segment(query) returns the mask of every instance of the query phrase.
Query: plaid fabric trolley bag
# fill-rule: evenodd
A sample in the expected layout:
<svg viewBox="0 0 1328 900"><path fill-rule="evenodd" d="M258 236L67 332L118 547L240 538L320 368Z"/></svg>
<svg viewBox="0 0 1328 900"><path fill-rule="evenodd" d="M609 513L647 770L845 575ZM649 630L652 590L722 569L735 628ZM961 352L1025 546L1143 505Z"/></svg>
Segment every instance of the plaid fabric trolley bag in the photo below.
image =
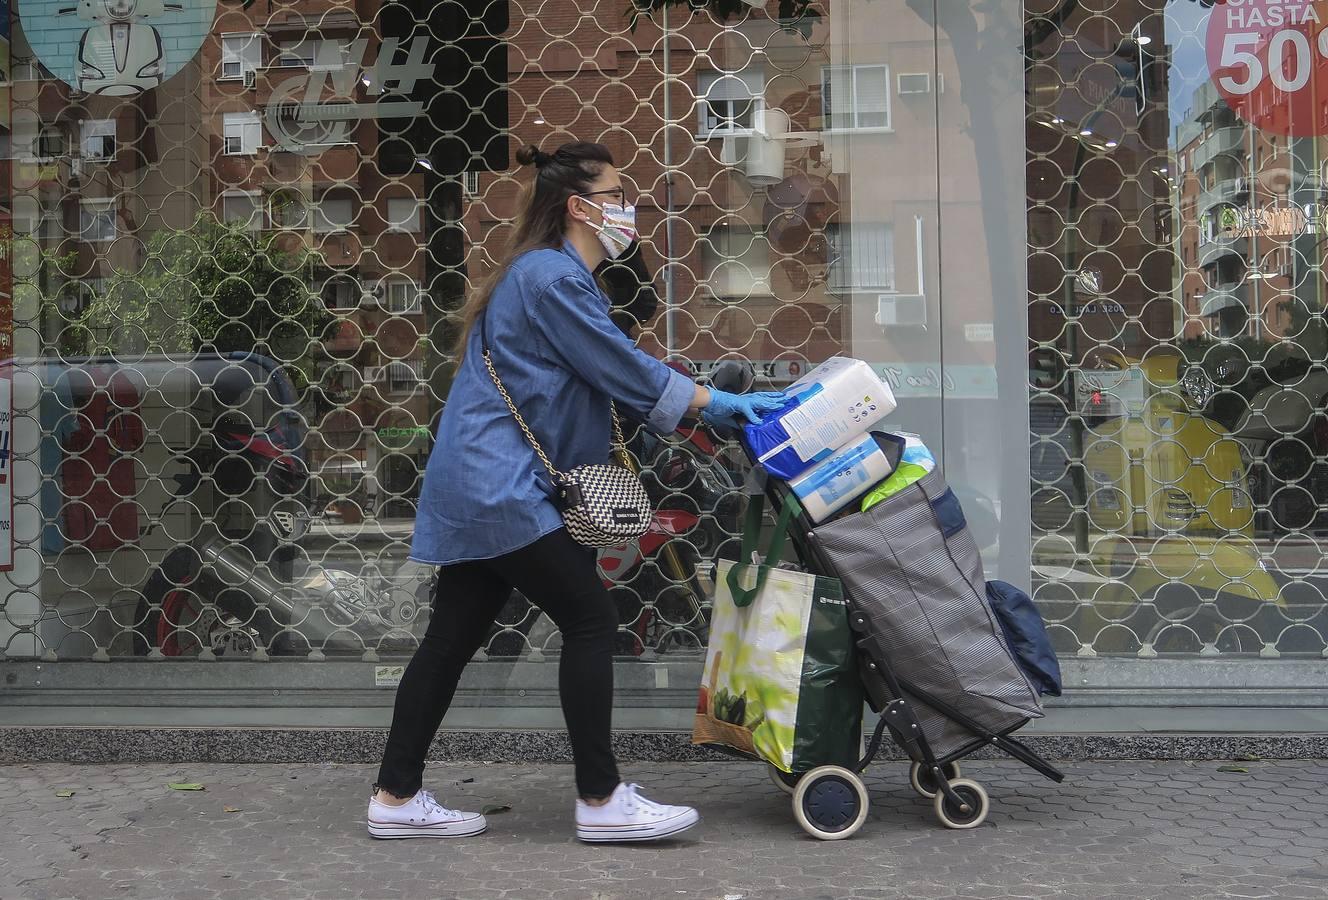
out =
<svg viewBox="0 0 1328 900"><path fill-rule="evenodd" d="M957 498L936 469L914 485L863 512L814 529L814 539L857 602L857 609L868 622L863 638L871 658L888 660L901 677L991 730L1004 733L1043 715L1038 693L1013 656L987 599L980 555ZM926 704L918 704L914 710L933 753L944 758L985 742L959 723ZM869 670L864 681L879 703L882 680Z"/></svg>
<svg viewBox="0 0 1328 900"><path fill-rule="evenodd" d="M793 793L794 816L807 833L824 840L848 837L862 825L870 801L860 775L878 754L886 731L911 759L910 781L916 792L932 801L937 818L949 828L975 828L986 819L990 803L984 787L961 774L958 760L982 747L998 748L1056 782L1064 779L1059 771L1010 734L1042 713L1038 687L1017 658L989 597L976 544L968 529L962 508L937 469L921 479L862 512L854 512L820 525L812 524L786 483L770 477L765 494L781 507L781 520L791 520L789 535L809 572L841 580L849 610L849 626L855 633L860 670L869 703L880 716L862 759L855 767L825 765L775 781ZM763 506L763 497L755 496L751 503ZM1023 595L1010 585L1000 589Z"/></svg>

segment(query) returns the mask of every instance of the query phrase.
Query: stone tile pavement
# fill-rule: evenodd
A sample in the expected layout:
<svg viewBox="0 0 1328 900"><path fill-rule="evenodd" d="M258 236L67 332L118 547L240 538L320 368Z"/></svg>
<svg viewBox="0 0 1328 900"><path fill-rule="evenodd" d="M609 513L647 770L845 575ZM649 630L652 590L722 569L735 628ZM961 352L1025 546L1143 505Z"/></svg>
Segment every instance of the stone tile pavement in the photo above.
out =
<svg viewBox="0 0 1328 900"><path fill-rule="evenodd" d="M702 808L703 823L684 839L652 846L583 846L571 839L571 770L565 765L432 764L426 781L447 802L470 809L498 803L512 810L492 815L489 834L468 840L375 842L364 833L363 815L372 768L360 765L101 765L37 764L0 767L0 898L170 898L184 900L247 898L484 898L607 900L757 900L761 898L1165 898L1328 898L1328 761L1238 763L1248 772L1218 772L1219 762L1107 762L1069 763L1067 783L1058 786L1011 762L971 762L964 767L992 793L993 811L986 825L972 832L947 831L937 824L928 805L907 789L904 766L885 762L868 771L873 800L870 820L855 839L825 844L808 839L793 822L788 799L771 787L759 765L739 763L637 763L624 769L662 799L690 800ZM177 781L202 782L204 792L179 792L166 786Z"/></svg>

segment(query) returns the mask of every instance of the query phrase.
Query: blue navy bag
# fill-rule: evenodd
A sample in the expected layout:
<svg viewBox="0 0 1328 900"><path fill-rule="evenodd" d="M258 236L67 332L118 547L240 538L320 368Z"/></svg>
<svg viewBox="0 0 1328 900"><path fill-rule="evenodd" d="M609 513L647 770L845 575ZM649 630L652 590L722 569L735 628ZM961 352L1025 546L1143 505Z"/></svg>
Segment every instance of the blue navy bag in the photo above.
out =
<svg viewBox="0 0 1328 900"><path fill-rule="evenodd" d="M986 591L989 602L1019 664L1034 684L1040 694L1058 696L1062 694L1062 679L1059 665L1044 622L1031 598L1016 587L1003 581L986 581Z"/></svg>

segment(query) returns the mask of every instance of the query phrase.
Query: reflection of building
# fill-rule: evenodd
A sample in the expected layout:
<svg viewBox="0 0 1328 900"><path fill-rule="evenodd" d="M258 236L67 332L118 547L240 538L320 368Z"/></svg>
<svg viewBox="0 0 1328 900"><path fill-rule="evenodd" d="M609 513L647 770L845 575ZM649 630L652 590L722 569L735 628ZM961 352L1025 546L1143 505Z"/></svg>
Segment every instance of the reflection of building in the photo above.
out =
<svg viewBox="0 0 1328 900"><path fill-rule="evenodd" d="M385 61L381 36L361 29L361 16L334 2L302 4L298 13L247 8L248 31L238 30L239 18L228 15L228 31L210 38L202 54L202 70L211 76L209 145L214 211L220 219L278 235L281 247L302 246L316 251L323 262L309 287L339 320L317 364L318 401L313 412L312 468L327 475L322 487L338 495L352 490L363 503L374 486L403 500L381 511L387 515L412 517L416 467L422 467L429 441L417 429L430 424L424 365L425 263L420 246L424 230L423 167L390 176L364 161L377 159L380 134L373 105L383 94L372 78L407 56L410 48L393 46ZM347 104L345 115L335 115L334 101Z"/></svg>
<svg viewBox="0 0 1328 900"><path fill-rule="evenodd" d="M697 20L689 30L697 40L716 42L707 61L682 46L648 56L660 37L642 30L631 43L620 40L598 55L594 70L581 68L581 54L541 52L539 34L525 28L513 37L512 58L543 60L512 77L510 116L513 141L554 145L573 138L602 139L612 148L631 191L638 191L638 222L649 245L652 266L670 256L675 262L656 275L661 294L673 299L674 309L662 311L645 343L659 354L672 354L702 369L737 349L778 379L842 348L847 337L840 319L844 287L857 279L881 292L893 289L889 227L863 228L855 239L860 261L854 266L826 240L829 221L838 211L843 174L832 171L829 150L817 136L826 112L820 89L831 59L821 41L812 59L791 63L803 42L762 20L751 23L761 34L738 35ZM464 220L470 244L472 281L486 272L493 242L506 239L502 221L512 215L517 185L480 176L483 203L470 204ZM888 102L888 71L860 69L861 98L848 101L842 113L848 129L877 127ZM672 68L670 105L693 139L680 141L678 128L668 134L670 155L638 152L630 136L661 133L664 122L660 105L638 104L635 99L659 91L659 71ZM600 24L569 7L544 16L548 28L567 30L567 47L595 45L603 36ZM631 111L611 132L581 111L588 96L600 107ZM666 227L663 214L671 207L677 217ZM665 182L666 161L674 167L671 185ZM761 41L765 54L753 53L751 41Z"/></svg>
<svg viewBox="0 0 1328 900"><path fill-rule="evenodd" d="M317 305L337 320L289 355L309 378L298 405L311 426L305 449L326 490L377 502L378 526L323 520L300 552L331 554L354 572L400 565L431 427L447 393L447 340L463 286L482 279L509 233L522 174L509 171L510 145L596 138L610 144L634 193L665 305L642 344L703 368L719 358L749 358L769 381L783 385L835 351L864 357L890 376L901 402L890 425L925 435L959 495L993 574L1023 583L1030 572L1060 648L1070 655L1178 653L1322 653L1328 622L1317 528L1328 522L1323 328L1309 314L1322 289L1317 229L1319 142L1274 140L1244 128L1207 88L1172 129L1169 88L1202 27L1173 29L1181 10L1207 16L1197 3L1115 4L1105 13L1065 0L979 4L838 0L813 22L778 24L753 7L725 27L701 14L628 28L622 2L484 5L504 9L502 54L484 55L469 18L478 4L317 0L302 4L224 4L202 52L160 87L122 101L78 95L39 66L16 33L10 171L20 276L16 338L22 358L73 353L84 335L71 325L117 274L139 269L152 234L188 231L201 210L286 247L316 251L320 264L300 276ZM143 538L122 551L45 544L63 523L60 507L16 502L19 566L0 600L0 651L79 657L123 654L148 571L174 539L158 522L173 451L210 423L182 373L176 392L142 392L143 420L168 422L136 457ZM58 397L50 416L24 394L22 497L56 486L61 432ZM355 664L320 670L329 690L362 699L366 672ZM156 322L96 336L119 353L139 350ZM1117 669L1086 659L1073 675L1111 691ZM511 697L547 682L547 671L522 665L513 675ZM489 68L455 91L456 61L469 53ZM690 691L641 709L689 714ZM482 118L497 137L484 148L464 132ZM655 661L675 668L674 688L696 676L677 656ZM1032 492L1023 424L1032 418ZM38 249L68 265L32 266ZM1169 662L1150 683L1188 671Z"/></svg>
<svg viewBox="0 0 1328 900"><path fill-rule="evenodd" d="M630 183L639 191L638 218L656 259L673 258L657 279L676 307L653 324L650 346L703 367L738 350L779 381L834 352L847 349L866 358L936 366L938 337L922 292L928 270L935 272L935 188L909 164L935 137L935 100L946 79L956 80L951 60L938 75L928 25L914 16L903 17L886 44L849 51L837 28L869 27L888 12L864 3L811 27L808 39L756 18L737 31L694 20L688 24L687 40L712 46L705 58L689 52L690 43L671 49L667 67L658 51L660 35L646 31L599 54L594 70L579 69L580 56L541 53L529 28L514 36L513 57L543 60L513 78L510 115L514 141L553 144L575 137L600 137L601 125L583 113L583 98L631 111L626 121L604 134ZM481 178L482 204L472 204L466 218L475 274L483 272L504 218L511 214L517 186ZM547 15L549 28L566 28L569 46L594 46L602 26L570 9ZM659 72L670 70L672 112L691 131L691 141L678 141L679 129L664 132L663 105L634 102L659 90ZM670 142L669 152L640 153L627 137L660 133ZM668 208L676 214L671 226L663 223ZM666 162L672 165L672 183L665 183ZM910 21L918 34L899 32ZM872 178L856 174L870 164Z"/></svg>
<svg viewBox="0 0 1328 900"><path fill-rule="evenodd" d="M312 412L318 443L309 449L314 468L339 474L333 489L348 492L371 470L384 490L408 501L429 440L418 431L431 419L425 391L424 291L422 170L389 178L369 164L380 136L372 115L322 118L338 95L356 104L372 104L378 97L370 85L381 42L361 35L359 17L333 2L274 15L254 7L228 12L226 33L214 33L176 82L125 101L80 94L48 77L22 43L16 56L13 158L15 227L51 255L74 254L76 277L65 284L31 284L29 304L40 294L54 296L55 306L42 314L44 336L53 341L113 280L114 273L133 273L143 266L146 243L159 230L189 228L200 211L276 240L277 248L313 250L323 261L307 287L341 321L321 352L322 335L310 336L319 402ZM188 81L201 86L175 99L173 88ZM409 502L384 511L391 515L412 515Z"/></svg>
<svg viewBox="0 0 1328 900"><path fill-rule="evenodd" d="M1290 245L1307 224L1292 195L1318 176L1304 170L1288 139L1264 133L1241 122L1209 81L1195 91L1190 111L1176 131L1176 161L1182 181L1180 253L1184 271L1182 289L1187 320L1186 337L1228 338L1246 334L1257 337L1281 335L1289 316L1278 301L1292 289L1294 253Z"/></svg>

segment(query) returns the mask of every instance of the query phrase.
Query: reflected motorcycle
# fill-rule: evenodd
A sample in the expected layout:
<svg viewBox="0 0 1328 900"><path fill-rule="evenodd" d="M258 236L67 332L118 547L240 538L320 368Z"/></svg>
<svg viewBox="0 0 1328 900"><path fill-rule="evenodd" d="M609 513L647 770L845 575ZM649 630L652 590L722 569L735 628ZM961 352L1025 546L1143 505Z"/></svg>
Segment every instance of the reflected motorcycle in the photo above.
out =
<svg viewBox="0 0 1328 900"><path fill-rule="evenodd" d="M173 476L178 488L157 526L179 533L180 541L146 580L136 614L135 653L156 657L193 657L409 653L426 623L436 570L410 564L392 578L369 578L313 561L301 544L309 534L308 493L310 478L290 427L258 428L243 414L233 413L221 417L194 447L177 457L185 472ZM734 476L711 456L717 445L697 427L662 438L640 437L634 448L648 460L641 473L656 510L648 532L635 542L600 550L599 570L620 608L619 654L639 656L675 648L704 646L709 617L708 597L696 567L738 534ZM538 611L517 593L500 615L486 647L490 656L512 656L544 645Z"/></svg>

